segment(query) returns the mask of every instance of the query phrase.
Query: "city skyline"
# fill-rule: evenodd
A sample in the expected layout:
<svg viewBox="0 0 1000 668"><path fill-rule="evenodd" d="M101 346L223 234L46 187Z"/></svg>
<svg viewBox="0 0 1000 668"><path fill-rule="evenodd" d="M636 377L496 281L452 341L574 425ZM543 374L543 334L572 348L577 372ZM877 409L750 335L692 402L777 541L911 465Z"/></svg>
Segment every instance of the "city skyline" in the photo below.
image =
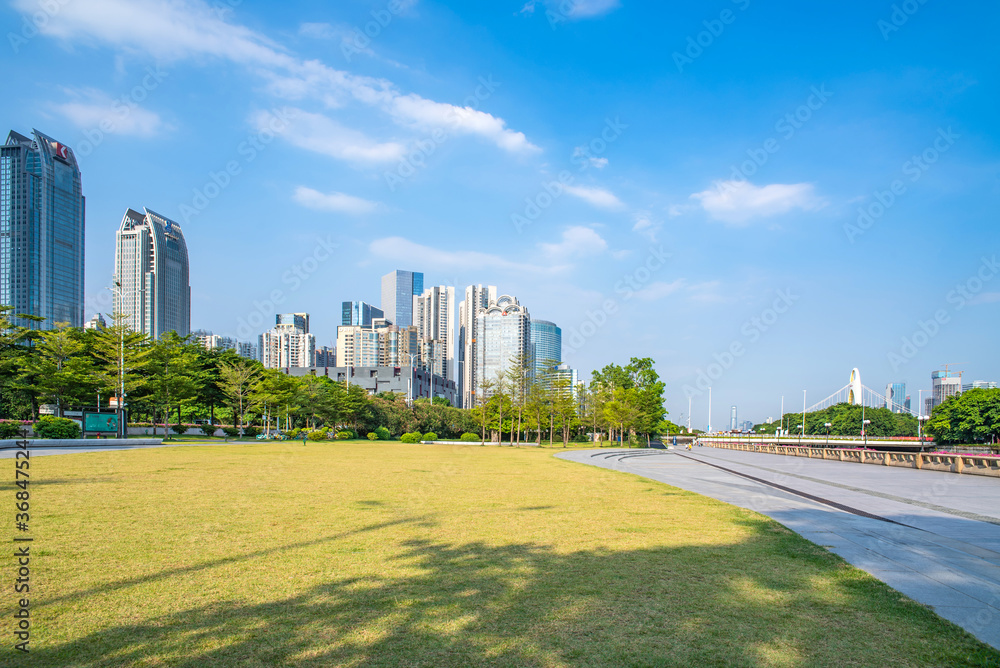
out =
<svg viewBox="0 0 1000 668"><path fill-rule="evenodd" d="M714 403L759 419L777 412L781 395L821 397L840 386L846 370L860 366L877 387L904 382L914 404L931 389L929 373L957 358L975 379L1000 379L990 333L1000 323L994 216L1000 192L997 170L995 53L988 47L998 8L968 5L980 20L959 24L961 14L927 3L903 25L885 29L892 7L851 1L835 8L733 3L733 22L714 35L719 8L699 5L653 9L627 2L604 3L590 12L560 14L548 5L450 7L439 2L406 2L374 38L364 30L385 4L361 1L329 9L293 1L281 9L240 5L221 12L202 2L73 2L34 25L38 3L16 0L0 9L16 37L2 56L11 94L0 121L19 130L36 127L66 143L81 162L88 216L85 319L109 309L113 228L129 202L148 202L183 227L191 251L192 324L249 342L281 311L311 311L321 344L331 344L341 316L327 296L379 303L378 278L396 265L426 272L428 285L496 285L563 329L564 357L584 378L612 352L620 365L633 356L651 356L666 383L670 419L686 422L685 386L695 387L693 425L707 423L707 395L697 381L711 370ZM630 49L588 50L584 45L626 41ZM905 277L891 291L878 276ZM163 42L163 30L185 38Z"/></svg>

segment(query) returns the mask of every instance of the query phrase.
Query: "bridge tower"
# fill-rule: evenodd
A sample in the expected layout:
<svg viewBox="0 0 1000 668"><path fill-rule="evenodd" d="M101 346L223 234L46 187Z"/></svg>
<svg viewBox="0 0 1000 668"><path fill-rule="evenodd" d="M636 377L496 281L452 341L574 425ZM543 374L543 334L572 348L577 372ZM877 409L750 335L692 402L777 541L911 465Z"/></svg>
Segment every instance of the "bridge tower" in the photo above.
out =
<svg viewBox="0 0 1000 668"><path fill-rule="evenodd" d="M851 373L850 380L848 387L848 399L847 403L855 405L862 404L863 402L863 388L860 377L860 372L858 368L854 368Z"/></svg>

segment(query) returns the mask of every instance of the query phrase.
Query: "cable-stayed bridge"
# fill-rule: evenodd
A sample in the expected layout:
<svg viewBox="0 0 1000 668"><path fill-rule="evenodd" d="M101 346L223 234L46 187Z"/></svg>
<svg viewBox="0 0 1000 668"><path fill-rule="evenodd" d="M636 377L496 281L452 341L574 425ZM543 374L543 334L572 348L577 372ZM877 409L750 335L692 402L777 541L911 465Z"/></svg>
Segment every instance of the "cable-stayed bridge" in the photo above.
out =
<svg viewBox="0 0 1000 668"><path fill-rule="evenodd" d="M824 409L837 404L844 403L866 406L872 408L890 408L894 412L904 412L918 415L915 411L905 406L905 397L887 399L884 395L862 384L859 370L856 368L852 370L850 381L845 386L824 399L807 408L805 412L812 412Z"/></svg>

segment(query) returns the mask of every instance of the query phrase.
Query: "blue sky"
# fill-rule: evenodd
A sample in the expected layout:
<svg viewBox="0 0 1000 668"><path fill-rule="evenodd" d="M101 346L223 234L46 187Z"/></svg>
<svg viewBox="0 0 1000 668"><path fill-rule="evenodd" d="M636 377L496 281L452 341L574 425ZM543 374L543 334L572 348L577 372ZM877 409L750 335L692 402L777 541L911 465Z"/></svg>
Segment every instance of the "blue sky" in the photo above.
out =
<svg viewBox="0 0 1000 668"><path fill-rule="evenodd" d="M777 416L782 394L787 409L821 399L846 384L853 366L873 389L903 379L914 399L940 364L958 363L968 379L1000 380L996 341L1000 292L997 220L1000 184L997 132L1000 6L969 2L844 2L819 6L755 0L649 3L612 0L458 3L421 0L270 3L232 0L14 0L3 6L5 92L0 125L24 132L35 127L75 148L82 167L87 206L87 312L107 311L114 233L127 207L147 207L182 223L191 255L192 326L252 339L278 311L309 311L319 342L332 345L343 299L379 300L379 276L395 268L425 272L425 284L494 284L564 330L565 358L582 372L637 356L653 356L666 383L670 418L685 422L691 394L695 427L708 422L707 384L713 385L713 427L726 424L732 403L746 420Z"/></svg>

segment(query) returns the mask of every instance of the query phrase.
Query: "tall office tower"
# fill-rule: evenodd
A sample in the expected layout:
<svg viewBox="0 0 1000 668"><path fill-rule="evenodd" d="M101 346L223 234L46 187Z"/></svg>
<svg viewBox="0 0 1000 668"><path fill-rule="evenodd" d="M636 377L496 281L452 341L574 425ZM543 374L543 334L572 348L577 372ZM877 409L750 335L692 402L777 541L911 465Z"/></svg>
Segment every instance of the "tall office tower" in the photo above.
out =
<svg viewBox="0 0 1000 668"><path fill-rule="evenodd" d="M477 345L480 357L480 366L477 384L472 389L474 394L481 394L486 398L494 393L483 386L484 382L496 382L501 379L509 368L512 360L522 356L530 360L532 350L531 343L530 315L527 310L519 304L516 298L508 295L502 295L477 314L478 326L480 335Z"/></svg>
<svg viewBox="0 0 1000 668"><path fill-rule="evenodd" d="M371 327L373 319L380 318L384 318L384 312L380 309L362 301L346 301L342 303L342 325L349 326L356 326Z"/></svg>
<svg viewBox="0 0 1000 668"><path fill-rule="evenodd" d="M905 398L906 396L905 383L901 382L896 382L887 384L885 396L885 407L896 413L902 413L905 409Z"/></svg>
<svg viewBox="0 0 1000 668"><path fill-rule="evenodd" d="M271 330L260 335L259 340L259 348L260 360L266 368L315 367L316 344L314 335L309 332L309 315L305 313L293 313L276 315L276 326Z"/></svg>
<svg viewBox="0 0 1000 668"><path fill-rule="evenodd" d="M465 298L459 305L458 366L458 394L463 408L472 408L475 404L474 388L478 382L480 370L479 351L477 347L478 322L477 317L479 310L486 307L497 298L497 286L472 285L465 288Z"/></svg>
<svg viewBox="0 0 1000 668"><path fill-rule="evenodd" d="M532 359L534 374L536 378L541 379L548 373L562 363L561 356L561 328L549 321L532 319L530 325L531 329Z"/></svg>
<svg viewBox="0 0 1000 668"><path fill-rule="evenodd" d="M997 382L977 380L970 383L964 383L962 386L962 391L965 392L974 389L996 389L998 386Z"/></svg>
<svg viewBox="0 0 1000 668"><path fill-rule="evenodd" d="M190 333L190 292L188 254L182 230L178 224L144 207L144 214L128 208L116 236L115 270L116 296L115 311L127 315L126 324L135 330L157 340L164 332L173 331L182 337Z"/></svg>
<svg viewBox="0 0 1000 668"><path fill-rule="evenodd" d="M0 146L0 304L13 306L13 312L45 317L42 323L27 321L16 323L36 329L50 329L62 321L76 328L84 325L84 262L85 200L82 194L81 175L74 154L67 147L34 129L32 139L11 130L5 145Z"/></svg>
<svg viewBox="0 0 1000 668"><path fill-rule="evenodd" d="M280 314L276 315L276 328L283 329L289 328L301 330L306 333L310 332L309 323L309 313L289 313L287 314Z"/></svg>
<svg viewBox="0 0 1000 668"><path fill-rule="evenodd" d="M424 273L396 270L382 277L381 292L381 309L384 313L384 317L388 319L397 326L408 327L413 325L413 297L423 293Z"/></svg>
<svg viewBox="0 0 1000 668"><path fill-rule="evenodd" d="M730 431L736 431L738 427L737 406L732 406L731 409L730 427Z"/></svg>
<svg viewBox="0 0 1000 668"><path fill-rule="evenodd" d="M944 371L936 371L932 373L932 408L942 404L946 399L962 393L962 372L951 372L949 369Z"/></svg>
<svg viewBox="0 0 1000 668"><path fill-rule="evenodd" d="M435 286L425 289L422 295L413 297L414 324L421 340L425 342L434 342L435 346L428 346L427 355L421 355L426 368L450 381L456 381L455 333L454 310L454 288L446 286Z"/></svg>

